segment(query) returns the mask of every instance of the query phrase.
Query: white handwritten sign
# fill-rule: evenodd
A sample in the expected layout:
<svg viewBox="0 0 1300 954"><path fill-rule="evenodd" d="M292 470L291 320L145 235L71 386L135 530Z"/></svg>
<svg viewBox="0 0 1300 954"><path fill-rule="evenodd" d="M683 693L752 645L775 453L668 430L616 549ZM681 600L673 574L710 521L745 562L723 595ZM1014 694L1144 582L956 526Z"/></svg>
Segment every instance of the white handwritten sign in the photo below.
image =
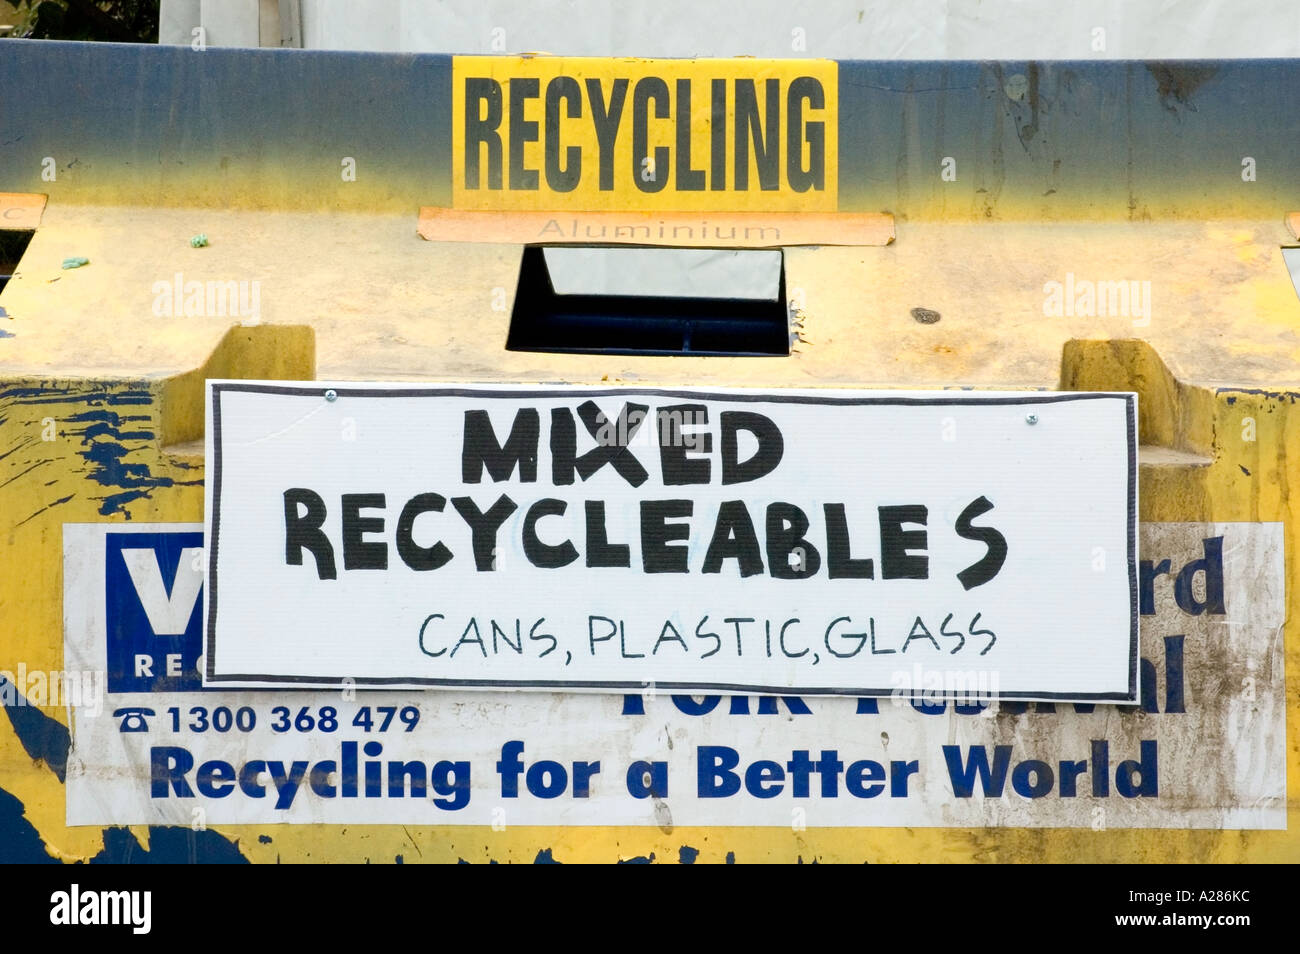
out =
<svg viewBox="0 0 1300 954"><path fill-rule="evenodd" d="M252 686L284 684L593 690L741 691L873 695L941 689L1011 699L1133 702L1137 697L1136 467L1135 397L1125 394L695 390L308 384L209 382L207 503L208 565L205 683Z"/></svg>

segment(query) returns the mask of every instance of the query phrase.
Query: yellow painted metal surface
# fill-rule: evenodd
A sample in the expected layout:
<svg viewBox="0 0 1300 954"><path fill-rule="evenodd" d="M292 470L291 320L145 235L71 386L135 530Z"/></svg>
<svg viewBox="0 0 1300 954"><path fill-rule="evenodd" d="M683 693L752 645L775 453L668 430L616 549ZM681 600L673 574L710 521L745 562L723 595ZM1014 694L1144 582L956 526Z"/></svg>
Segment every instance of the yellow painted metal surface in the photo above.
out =
<svg viewBox="0 0 1300 954"><path fill-rule="evenodd" d="M317 333L317 376L339 379L440 379L452 381L627 381L645 384L750 384L754 386L1056 387L1066 340L1138 337L1149 342L1179 380L1216 385L1285 387L1300 384L1300 303L1280 253L1290 239L1280 213L1274 221L1210 219L1204 222L1029 224L899 223L896 243L876 248L791 248L786 251L787 289L803 312L801 335L791 359L550 355L503 350L519 263L519 245L429 243L416 236L417 215L318 215L306 213L64 205L52 203L4 294L1 328L15 335L0 351L0 373L128 377L167 375L193 370L206 361L230 326L253 319L183 314L166 314L176 281L259 281L259 322L310 325ZM1151 280L1150 314L1045 315L1044 285L1076 280ZM940 312L938 324L918 324L910 313L917 306ZM84 269L61 270L61 262L72 254L91 259ZM211 246L191 250L188 239L201 231Z"/></svg>
<svg viewBox="0 0 1300 954"><path fill-rule="evenodd" d="M806 288L803 341L788 360L552 356L504 352L507 311L493 310L493 288L510 289L519 249L505 246L440 246L416 238L413 218L305 216L52 207L3 303L11 315L0 389L0 508L9 529L0 549L0 628L12 653L36 669L62 667L60 528L63 522L202 520L202 455L192 444L203 433L198 384L207 375L259 377L685 383L1037 387L1139 391L1143 455L1140 494L1143 521L1282 521L1285 525L1288 578L1293 580L1300 512L1293 491L1300 451L1295 365L1300 309L1280 261L1282 223L1080 227L1065 235L1029 227L907 227L888 248L791 250L790 284ZM557 860L675 859L682 844L698 848L700 860L775 861L1294 861L1300 858L1296 820L1300 708L1291 697L1287 710L1289 831L1050 830L522 828L221 826L216 831L252 860L533 860L545 849ZM64 827L64 788L52 770L29 753L7 722L0 722L0 773L50 851L67 860L90 858L104 847L101 829ZM1135 327L1133 316L1046 318L1042 287L1068 265L1082 275L1162 274L1149 325ZM188 280L247 274L263 275L262 315L253 327L227 319L156 315L154 285L180 269ZM1291 622L1286 633L1288 676L1300 675L1300 641ZM69 253L86 254L92 265L59 275L55 263ZM122 416L109 433L82 417L90 409ZM907 309L924 305L943 314L935 326L915 323ZM210 249L190 250L182 240L201 226L213 240ZM1298 587L1287 590L1288 619L1297 620Z"/></svg>
<svg viewBox="0 0 1300 954"><path fill-rule="evenodd" d="M400 854L407 861L530 861L547 848L558 861L607 861L638 856L674 861L682 844L698 848L701 862L733 855L737 861L1050 861L1295 861L1300 855L1295 813L1297 802L1296 739L1300 737L1300 710L1292 696L1288 709L1288 832L1131 830L873 829L794 831L768 828L700 829L511 828L500 833L487 828L327 826L223 826L217 829L251 859L261 861L387 861ZM88 479L86 462L77 451L86 439L84 426L67 423L89 407L108 407L145 415L131 430L158 432L165 389L159 382L11 381L4 388L39 387L45 403L22 403L10 394L4 399L5 435L0 471L4 514L22 514L0 548L0 574L5 582L0 624L14 653L35 668L59 669L62 665L60 524L69 520L198 521L202 515L201 462L168 454L157 439L125 440L124 464L147 467L157 484L107 517L93 491L118 491ZM1298 545L1293 463L1300 454L1300 416L1293 412L1296 392L1215 392L1191 386L1180 404L1186 430L1175 439L1212 455L1214 463L1191 467L1143 466L1141 473L1142 520L1284 521L1289 569ZM6 722L0 724L0 772L50 850L68 861L92 856L102 849L101 830L63 826L63 787L47 765L32 760ZM1064 371L1069 386L1121 387L1130 346L1099 341L1071 348L1077 362ZM277 335L267 335L246 353L250 368L276 360ZM1287 634L1287 672L1294 680L1300 657L1290 623ZM152 407L112 403L136 390L150 393ZM40 440L44 420L59 421L56 441ZM1297 587L1288 588L1288 620L1297 620ZM1256 421L1255 441L1241 440L1247 417ZM54 507L50 501L71 494L73 498Z"/></svg>
<svg viewBox="0 0 1300 954"><path fill-rule="evenodd" d="M277 59L214 51L183 61L184 51L149 51L116 74L112 53L57 52L81 83L119 75L151 119L122 150L118 127L92 112L71 129L30 116L29 161L0 186L33 192L46 151L58 158L48 208L0 302L0 632L6 653L35 670L63 667L62 524L70 522L197 522L203 518L202 383L206 377L829 387L1059 388L1138 391L1141 429L1140 516L1143 521L1281 522L1285 529L1287 682L1300 685L1299 474L1300 304L1279 250L1296 241L1294 203L1278 205L1277 154L1294 143L1256 142L1261 180L1246 179L1226 124L1260 115L1293 129L1285 84L1251 83L1250 66L1222 65L1224 96L1210 98L1215 82L1189 68L1153 64L1053 66L1014 99L999 66L955 65L952 85L894 66L907 88L887 84L889 66L859 65L838 93L871 106L827 135L863 134L844 154L863 158L853 183L840 167L839 208L893 213L898 241L880 248L788 248L786 284L799 312L791 357L769 359L531 354L504 350L520 246L426 242L416 235L417 207L450 199L453 151L421 165L449 137L415 113L436 95L406 60L305 57L278 73ZM535 861L675 860L687 844L705 861L1300 861L1300 699L1287 694L1287 831L975 829L600 828L222 825L214 831L252 861ZM44 708L45 742L0 718L0 779L49 853L66 861L90 859L105 849L106 830L66 827L57 753L64 709ZM147 80L160 63L172 72L176 102L241 131L224 142L170 136ZM1144 292L1121 306L1067 307L1066 288L1134 281ZM940 178L945 123L955 142L979 146L957 156L957 180ZM1080 111L1127 129L1126 142L1077 122ZM707 79L708 67L688 63L656 67L693 83ZM313 119L296 139L272 128L302 113ZM541 169L543 140L524 144L524 166ZM219 314L209 306L208 283L227 287ZM387 113L392 101L409 127L400 140ZM539 79L559 71L562 60L529 65ZM359 157L355 181L340 175L340 159ZM693 153L707 156L708 135L692 130ZM805 195L784 194L785 208L809 209ZM283 93L319 87L318 104ZM937 323L918 323L913 308L939 313ZM1233 98L1243 89L1257 93L1250 110ZM148 849L151 831L137 826L130 835ZM70 255L90 259L81 269L60 268ZM656 119L654 137L668 136L672 124Z"/></svg>

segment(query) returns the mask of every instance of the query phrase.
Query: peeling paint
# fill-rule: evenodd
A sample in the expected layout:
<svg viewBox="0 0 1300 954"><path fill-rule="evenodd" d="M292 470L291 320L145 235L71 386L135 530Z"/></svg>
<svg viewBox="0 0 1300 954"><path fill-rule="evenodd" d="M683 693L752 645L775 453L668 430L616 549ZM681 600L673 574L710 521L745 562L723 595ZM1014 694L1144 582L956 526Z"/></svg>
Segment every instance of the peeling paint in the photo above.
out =
<svg viewBox="0 0 1300 954"><path fill-rule="evenodd" d="M127 460L131 455L148 456L156 444L156 431L142 425L154 419L151 413L129 414L107 409L133 407L150 408L154 398L147 389L128 386L118 390L96 388L82 392L56 387L14 387L0 392L0 398L16 406L65 404L82 405L88 409L56 419L61 428L58 436L80 438L78 454L90 466L84 475L101 486L116 491L102 496L89 495L87 499L100 501L98 511L101 516L128 515L125 506L136 500L150 497L153 490L187 484L198 485L201 481L178 481L171 477L155 475L148 463ZM15 481L38 467L54 463L58 458L43 458L5 480L1 487ZM44 510L70 500L70 495L28 515L27 521ZM30 438L6 452L5 456L32 442Z"/></svg>
<svg viewBox="0 0 1300 954"><path fill-rule="evenodd" d="M195 831L191 829L171 826L151 826L148 830L149 849L142 847L128 828L110 828L104 830L104 849L88 862L94 864L249 864L248 860L240 853L237 841L230 840L210 829Z"/></svg>
<svg viewBox="0 0 1300 954"><path fill-rule="evenodd" d="M0 864L57 864L59 860L48 855L44 842L35 828L25 816L25 808L22 802L8 791L0 789Z"/></svg>
<svg viewBox="0 0 1300 954"><path fill-rule="evenodd" d="M0 700L14 699L3 705L15 732L24 749L31 758L44 763L57 777L60 782L65 782L68 754L72 743L68 727L46 715L39 706L28 704L17 687L5 677L0 676Z"/></svg>

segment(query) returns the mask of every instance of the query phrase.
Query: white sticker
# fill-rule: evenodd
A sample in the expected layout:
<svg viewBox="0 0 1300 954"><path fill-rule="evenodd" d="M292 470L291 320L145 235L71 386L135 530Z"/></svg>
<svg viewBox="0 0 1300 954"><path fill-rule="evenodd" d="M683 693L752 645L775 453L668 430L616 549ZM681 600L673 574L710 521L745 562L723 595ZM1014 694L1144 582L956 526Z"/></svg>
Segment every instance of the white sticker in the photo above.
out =
<svg viewBox="0 0 1300 954"><path fill-rule="evenodd" d="M198 689L199 613L179 636L152 631L145 601L162 601L134 584L122 552L149 549L170 594L188 568L181 556L200 543L198 525L65 525L66 662L70 670L108 670L108 694L97 706L75 710L67 779L68 825L328 823L510 825L1003 827L1275 829L1285 828L1284 548L1281 524L1143 524L1141 704L1137 706L958 702L941 697L864 699L801 696L687 695L651 687L614 695L437 691ZM134 674L139 656L155 660L149 677ZM171 654L184 661L180 677L165 675Z"/></svg>

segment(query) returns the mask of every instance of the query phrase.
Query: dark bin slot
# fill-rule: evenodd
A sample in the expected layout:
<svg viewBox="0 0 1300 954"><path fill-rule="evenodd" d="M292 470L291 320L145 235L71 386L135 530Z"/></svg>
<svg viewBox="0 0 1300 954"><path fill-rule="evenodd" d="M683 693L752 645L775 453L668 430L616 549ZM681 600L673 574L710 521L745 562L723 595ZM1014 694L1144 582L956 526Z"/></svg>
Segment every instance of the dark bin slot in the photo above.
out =
<svg viewBox="0 0 1300 954"><path fill-rule="evenodd" d="M34 234L33 230L0 229L0 292L16 271L21 258Z"/></svg>
<svg viewBox="0 0 1300 954"><path fill-rule="evenodd" d="M783 257L779 251L654 249L614 246L563 248L564 254L588 252L596 266L589 275L574 275L572 267L560 280L561 287L589 290L593 285L637 289L637 294L558 294L546 252L560 250L541 246L525 247L507 342L508 351L635 354L640 355L766 356L790 354ZM660 262L664 265L651 274L619 272L624 268L641 268ZM762 256L749 262L738 257L748 253ZM654 252L689 254L655 258ZM714 253L713 265L720 263L725 267L710 269L709 253ZM673 293L687 287L693 294Z"/></svg>

